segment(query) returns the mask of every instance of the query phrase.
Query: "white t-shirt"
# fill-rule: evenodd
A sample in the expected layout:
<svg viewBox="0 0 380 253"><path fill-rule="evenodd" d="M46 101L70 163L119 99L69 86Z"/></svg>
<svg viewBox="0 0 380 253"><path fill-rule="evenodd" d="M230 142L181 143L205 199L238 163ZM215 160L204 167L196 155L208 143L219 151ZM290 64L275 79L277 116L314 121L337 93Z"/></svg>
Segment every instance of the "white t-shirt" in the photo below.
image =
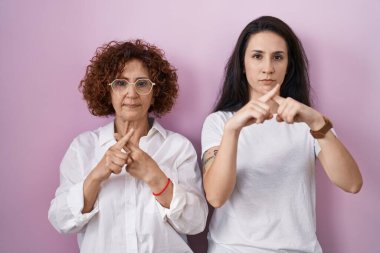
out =
<svg viewBox="0 0 380 253"><path fill-rule="evenodd" d="M173 183L173 198L169 209L162 207L152 194L151 190L144 182L133 177L123 169L121 174L113 174L103 183L93 210L89 213L82 214L83 202L83 183L86 177L101 159L110 146L115 144L113 122L94 131L86 132L75 138L65 155L60 167L60 184L52 201L49 211L49 220L56 229L63 233L78 233L78 241L81 253L114 253L137 252L147 253L176 252L192 252L187 243L185 234L195 234L204 230L208 210L201 183L201 175L197 162L197 155L191 143L184 137L163 128L159 123L155 121L148 134L140 139L139 147L150 155Z"/></svg>
<svg viewBox="0 0 380 253"><path fill-rule="evenodd" d="M288 124L284 123L278 123L275 118L260 124L254 124L243 128L239 137L237 155L237 177L235 187L230 197L222 207L215 209L209 228L209 252L215 253L232 252L260 253L277 252L301 252L320 253L322 250L316 236L315 201L315 159L320 150L318 143L309 133L309 127L303 123ZM220 145L226 121L234 115L230 112L217 112L209 115L205 120L202 131L202 154L210 148Z"/></svg>

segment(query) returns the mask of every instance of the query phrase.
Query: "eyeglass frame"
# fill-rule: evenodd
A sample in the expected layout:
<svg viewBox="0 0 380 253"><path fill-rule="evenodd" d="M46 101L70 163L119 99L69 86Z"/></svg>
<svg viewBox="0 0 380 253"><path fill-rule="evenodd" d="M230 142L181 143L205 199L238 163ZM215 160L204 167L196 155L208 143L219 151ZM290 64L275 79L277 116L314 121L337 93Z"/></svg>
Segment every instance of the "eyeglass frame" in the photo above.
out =
<svg viewBox="0 0 380 253"><path fill-rule="evenodd" d="M127 90L128 85L132 84L137 94L142 95L148 95L153 89L153 87L157 84L153 82L150 79L146 78L137 79L135 82L129 82L125 79L121 78L116 78L118 79L114 79L111 83L108 83L109 86L111 86L112 91L119 95L122 93L118 92L115 92L115 91L112 85L116 80L121 80L126 81L127 85L125 86ZM152 86L148 93L142 94L139 93L136 88L136 83L142 80L148 80L152 85Z"/></svg>

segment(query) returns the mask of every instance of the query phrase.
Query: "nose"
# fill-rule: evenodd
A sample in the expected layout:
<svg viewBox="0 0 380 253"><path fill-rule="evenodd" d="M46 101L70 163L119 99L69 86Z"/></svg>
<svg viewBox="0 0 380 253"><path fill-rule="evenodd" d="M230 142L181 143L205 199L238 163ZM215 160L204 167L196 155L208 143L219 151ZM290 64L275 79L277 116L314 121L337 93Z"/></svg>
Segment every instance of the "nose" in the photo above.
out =
<svg viewBox="0 0 380 253"><path fill-rule="evenodd" d="M272 60L270 59L266 59L263 64L262 72L266 74L273 74L275 71L274 65Z"/></svg>
<svg viewBox="0 0 380 253"><path fill-rule="evenodd" d="M128 83L126 87L126 93L127 97L134 98L138 96L138 95L134 86L134 84L130 83Z"/></svg>

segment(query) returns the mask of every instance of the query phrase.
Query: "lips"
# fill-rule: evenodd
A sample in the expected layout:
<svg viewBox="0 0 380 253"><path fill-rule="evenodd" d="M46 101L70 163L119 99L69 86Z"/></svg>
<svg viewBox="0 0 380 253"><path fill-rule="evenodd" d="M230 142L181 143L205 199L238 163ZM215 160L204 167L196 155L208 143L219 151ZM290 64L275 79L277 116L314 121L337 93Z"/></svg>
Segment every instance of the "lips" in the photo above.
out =
<svg viewBox="0 0 380 253"><path fill-rule="evenodd" d="M261 83L267 84L271 84L276 80L270 79L262 79L258 81L262 82Z"/></svg>
<svg viewBox="0 0 380 253"><path fill-rule="evenodd" d="M131 108L136 108L142 106L139 104L124 104L121 106Z"/></svg>

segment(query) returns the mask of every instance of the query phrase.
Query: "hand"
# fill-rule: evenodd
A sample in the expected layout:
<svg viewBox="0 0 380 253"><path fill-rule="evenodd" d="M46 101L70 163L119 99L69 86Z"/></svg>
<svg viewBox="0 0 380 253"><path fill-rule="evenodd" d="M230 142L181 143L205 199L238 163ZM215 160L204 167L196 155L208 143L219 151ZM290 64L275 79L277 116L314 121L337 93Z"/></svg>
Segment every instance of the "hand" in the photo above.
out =
<svg viewBox="0 0 380 253"><path fill-rule="evenodd" d="M127 159L127 165L126 169L130 175L149 184L155 184L157 180L162 181L168 180L157 164L147 153L142 150L133 142L132 143L132 137L126 144L124 148L126 150L128 150L129 156ZM117 140L120 139L120 135L115 133L115 137Z"/></svg>
<svg viewBox="0 0 380 253"><path fill-rule="evenodd" d="M92 178L100 182L101 182L109 178L112 173L117 174L121 172L123 166L126 164L129 157L129 152L122 149L125 148L124 147L133 135L135 130L130 129L127 134L118 140L117 143L110 147L106 152L101 160L93 170L91 173Z"/></svg>
<svg viewBox="0 0 380 253"><path fill-rule="evenodd" d="M226 128L239 131L244 127L255 123L257 124L262 123L266 120L272 118L273 116L270 111L270 107L267 102L273 98L278 93L280 86L278 83L274 88L264 95L257 99L252 99L243 107L238 111L235 114L226 124Z"/></svg>
<svg viewBox="0 0 380 253"><path fill-rule="evenodd" d="M272 98L279 106L277 112L276 120L279 122L283 122L284 121L289 124L296 122L303 122L307 124L311 129L316 130L321 128L324 124L324 120L322 114L314 109L299 102L290 97L284 98L278 95Z"/></svg>

